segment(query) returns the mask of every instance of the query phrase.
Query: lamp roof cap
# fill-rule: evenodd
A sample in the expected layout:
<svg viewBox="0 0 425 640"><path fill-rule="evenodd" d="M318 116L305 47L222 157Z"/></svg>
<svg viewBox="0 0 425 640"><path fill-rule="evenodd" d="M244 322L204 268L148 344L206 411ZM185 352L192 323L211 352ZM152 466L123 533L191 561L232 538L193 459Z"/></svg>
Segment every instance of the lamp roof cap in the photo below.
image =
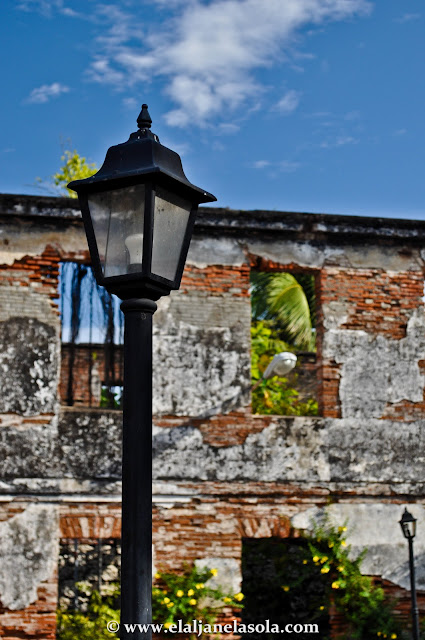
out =
<svg viewBox="0 0 425 640"><path fill-rule="evenodd" d="M79 193L85 193L102 190L116 189L152 179L158 184L187 195L189 199L198 204L216 201L215 196L196 186L189 181L184 173L180 157L176 152L161 144L157 135L150 130L152 122L147 105L143 104L137 120L139 130L131 134L126 142L113 146L108 149L104 163L96 174L86 179L72 181L67 187Z"/></svg>

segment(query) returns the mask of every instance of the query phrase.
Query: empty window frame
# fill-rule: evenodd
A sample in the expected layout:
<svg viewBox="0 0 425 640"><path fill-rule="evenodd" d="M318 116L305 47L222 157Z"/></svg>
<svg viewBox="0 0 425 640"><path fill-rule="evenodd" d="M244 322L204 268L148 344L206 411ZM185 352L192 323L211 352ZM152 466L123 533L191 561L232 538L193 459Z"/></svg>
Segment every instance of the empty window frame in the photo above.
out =
<svg viewBox="0 0 425 640"><path fill-rule="evenodd" d="M251 332L252 378L252 409L254 414L295 415L318 415L316 359L316 316L315 275L306 272L294 273L283 271L275 272L253 271L251 275L251 309L252 313ZM291 369L291 364L296 362L295 367Z"/></svg>
<svg viewBox="0 0 425 640"><path fill-rule="evenodd" d="M123 378L123 316L119 307L120 301L97 284L90 266L75 262L61 262L60 267L59 290L59 299L61 319L61 337L62 357L60 395L62 404L70 406L91 406L109 408L120 408Z"/></svg>

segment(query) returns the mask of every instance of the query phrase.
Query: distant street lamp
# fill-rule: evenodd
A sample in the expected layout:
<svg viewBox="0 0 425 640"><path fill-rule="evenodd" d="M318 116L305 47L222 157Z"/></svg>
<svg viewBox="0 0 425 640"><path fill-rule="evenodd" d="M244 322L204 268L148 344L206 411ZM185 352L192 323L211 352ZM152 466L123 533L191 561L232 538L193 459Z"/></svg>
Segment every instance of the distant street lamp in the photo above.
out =
<svg viewBox="0 0 425 640"><path fill-rule="evenodd" d="M409 562L410 574L411 596L412 624L412 634L413 640L419 640L420 637L419 632L419 616L417 602L415 580L415 573L413 547L413 540L416 534L416 524L417 520L405 509L405 510L400 521L400 525L404 536L408 541L409 551Z"/></svg>
<svg viewBox="0 0 425 640"><path fill-rule="evenodd" d="M275 355L265 370L262 377L264 379L269 379L275 376L283 377L285 375L294 368L297 362L297 356L290 352L282 352Z"/></svg>
<svg viewBox="0 0 425 640"><path fill-rule="evenodd" d="M157 307L155 300L179 288L192 233L195 215L199 204L215 201L215 197L190 183L184 173L179 155L161 144L157 136L150 131L152 121L145 103L137 120L139 130L131 135L127 142L111 147L100 170L92 177L71 182L68 187L78 193L93 269L98 284L123 300L121 308L125 316L124 347L122 497L121 626L121 638L141 639L150 637L151 633L126 632L124 624L149 624L152 620L151 594L152 584L152 317Z"/></svg>
<svg viewBox="0 0 425 640"><path fill-rule="evenodd" d="M297 356L291 352L280 352L274 356L272 360L269 363L259 380L250 388L251 392L255 391L263 381L276 376L283 377L295 367L297 362Z"/></svg>

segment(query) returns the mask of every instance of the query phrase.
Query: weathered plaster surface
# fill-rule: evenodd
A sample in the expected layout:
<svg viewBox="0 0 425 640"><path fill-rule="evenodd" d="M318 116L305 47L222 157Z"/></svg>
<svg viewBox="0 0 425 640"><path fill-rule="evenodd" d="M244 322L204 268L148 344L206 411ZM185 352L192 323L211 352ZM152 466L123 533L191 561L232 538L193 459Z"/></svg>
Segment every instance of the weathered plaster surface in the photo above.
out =
<svg viewBox="0 0 425 640"><path fill-rule="evenodd" d="M23 424L16 426L4 426L0 423L0 479L9 481L14 478L46 478L60 475L58 440L57 418L53 418L49 424Z"/></svg>
<svg viewBox="0 0 425 640"><path fill-rule="evenodd" d="M398 421L348 418L340 420L328 420L327 455L331 471L331 481L343 484L371 482L389 483L395 488L397 484L409 483L425 483L425 420L402 424Z"/></svg>
<svg viewBox="0 0 425 640"><path fill-rule="evenodd" d="M20 260L27 256L41 256L48 245L57 249L59 253L72 253L78 256L84 251L88 251L86 237L82 227L71 225L64 227L52 224L28 225L26 228L9 221L9 224L4 224L0 230L0 264L5 265L12 265L15 261Z"/></svg>
<svg viewBox="0 0 425 640"><path fill-rule="evenodd" d="M402 493L412 487L419 491L425 487L425 420L401 425L399 421L349 418L345 419L295 418L276 417L268 427L248 435L243 443L230 446L212 446L205 441L201 430L187 422L186 426L154 427L153 450L154 479L162 482L207 480L225 482L238 481L261 482L297 482L323 486L332 483L345 487L373 484L391 486L393 491ZM68 493L89 493L94 490L102 494L115 493L121 474L121 413L115 412L66 410L62 412L57 428L54 421L49 425L0 426L0 458L5 461L1 471L0 493L30 490L50 493L58 490ZM172 501L172 488L163 502Z"/></svg>
<svg viewBox="0 0 425 640"><path fill-rule="evenodd" d="M406 337L400 340L393 340L381 335L374 336L360 330L344 330L336 328L336 309L332 308L330 327L325 333L323 343L323 356L332 360L341 365L339 390L342 417L354 417L360 419L381 418L388 403L395 403L405 400L413 402L421 402L423 398L425 379L419 368L418 361L425 359L425 316L422 309L416 311L411 317L407 326ZM345 309L341 303L341 320L343 320Z"/></svg>
<svg viewBox="0 0 425 640"><path fill-rule="evenodd" d="M249 318L238 301L218 299L216 312L212 312L212 306L197 296L186 296L186 301L176 298L169 301L170 314L165 313L164 304L154 324L153 365L153 414L193 415L204 415L210 412L220 412L247 405L249 401L250 381L250 351ZM193 311L192 323L188 324L182 318L186 317L186 306ZM227 307L227 326L216 326L226 321L225 311ZM198 321L200 326L194 325Z"/></svg>
<svg viewBox="0 0 425 640"><path fill-rule="evenodd" d="M239 241L229 238L195 237L192 238L186 263L201 268L205 268L210 265L226 265L239 266L243 264L246 260L242 245Z"/></svg>
<svg viewBox="0 0 425 640"><path fill-rule="evenodd" d="M58 442L60 450L60 460L61 476L66 477L115 478L121 476L121 448L122 416L121 412L113 412L99 411L91 413L82 411L64 411L61 416L58 429Z"/></svg>
<svg viewBox="0 0 425 640"><path fill-rule="evenodd" d="M40 505L34 504L27 507L25 511L5 521L0 523L0 600L3 606L12 610L22 609L37 600L37 589L43 581L51 578L56 568L58 555L58 517L57 508L52 505Z"/></svg>
<svg viewBox="0 0 425 640"><path fill-rule="evenodd" d="M336 245L319 244L311 242L307 239L301 242L296 242L289 240L279 240L247 240L246 247L249 253L283 265L294 263L301 267L319 269L325 266L335 265L348 268L363 268L382 269L397 272L419 269L422 261L418 250L414 249L408 253L399 251L395 248L391 247L362 246L358 247L347 244Z"/></svg>
<svg viewBox="0 0 425 640"><path fill-rule="evenodd" d="M15 412L27 416L54 412L56 407L58 378L59 352L56 329L50 325L33 318L12 317L6 322L0 322L0 377L2 381L2 392L0 396L0 413L10 413Z"/></svg>
<svg viewBox="0 0 425 640"><path fill-rule="evenodd" d="M173 323L183 323L201 328L229 328L237 326L245 327L246 336L245 342L249 341L249 334L251 322L251 315L250 300L244 297L236 298L229 296L208 296L207 292L198 294L193 292L189 294L183 294L179 292L173 292L170 296L161 300L159 308L154 317L154 324L158 327L166 327L171 318ZM167 311L169 315L168 323L163 316Z"/></svg>
<svg viewBox="0 0 425 640"><path fill-rule="evenodd" d="M195 565L201 569L217 569L217 575L211 577L208 581L208 587L221 589L225 593L235 594L241 591L242 579L241 565L239 561L233 558L213 557L207 557L195 561Z"/></svg>
<svg viewBox="0 0 425 640"><path fill-rule="evenodd" d="M356 557L367 547L368 552L361 566L363 573L370 575L378 575L399 585L406 589L410 589L407 541L403 537L399 523L404 508L404 504L360 503L335 503L326 508L332 523L338 527L347 522L347 543L352 546L351 553L352 557ZM418 535L414 545L416 558L417 576L417 586L420 590L425 588L425 537ZM323 510L312 508L291 518L294 527L302 529L309 529L313 520L318 521L323 515ZM408 510L421 522L425 522L425 507L421 505L408 504Z"/></svg>
<svg viewBox="0 0 425 640"><path fill-rule="evenodd" d="M279 480L329 480L329 472L323 438L323 424L307 419L276 422L259 433L249 435L242 445L226 447L212 447L204 442L200 431L194 427L167 428L155 429L154 446L154 473L157 478L167 478L201 480L216 479L220 481L245 480L257 480L267 482Z"/></svg>

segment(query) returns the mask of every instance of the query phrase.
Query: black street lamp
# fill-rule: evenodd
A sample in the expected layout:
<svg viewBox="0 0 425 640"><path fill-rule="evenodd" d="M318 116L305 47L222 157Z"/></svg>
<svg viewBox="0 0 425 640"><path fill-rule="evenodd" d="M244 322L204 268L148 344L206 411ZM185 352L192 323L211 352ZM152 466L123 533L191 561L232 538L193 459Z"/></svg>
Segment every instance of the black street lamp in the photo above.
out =
<svg viewBox="0 0 425 640"><path fill-rule="evenodd" d="M78 193L94 273L98 283L123 300L121 308L125 316L124 349L122 492L121 626L121 637L140 640L152 635L141 631L126 632L124 624L149 624L152 620L151 594L152 580L152 317L157 307L155 300L179 288L191 237L198 204L215 201L215 197L190 183L184 173L179 155L161 144L157 136L150 131L152 121L145 103L137 120L139 130L131 135L127 142L111 147L100 170L92 177L71 182L68 187Z"/></svg>
<svg viewBox="0 0 425 640"><path fill-rule="evenodd" d="M420 637L419 632L419 616L417 602L415 580L415 573L413 547L413 540L416 534L416 524L417 520L405 509L405 510L400 521L400 525L404 536L408 541L409 549L409 563L410 573L411 595L412 623L412 634L413 640L419 640Z"/></svg>

